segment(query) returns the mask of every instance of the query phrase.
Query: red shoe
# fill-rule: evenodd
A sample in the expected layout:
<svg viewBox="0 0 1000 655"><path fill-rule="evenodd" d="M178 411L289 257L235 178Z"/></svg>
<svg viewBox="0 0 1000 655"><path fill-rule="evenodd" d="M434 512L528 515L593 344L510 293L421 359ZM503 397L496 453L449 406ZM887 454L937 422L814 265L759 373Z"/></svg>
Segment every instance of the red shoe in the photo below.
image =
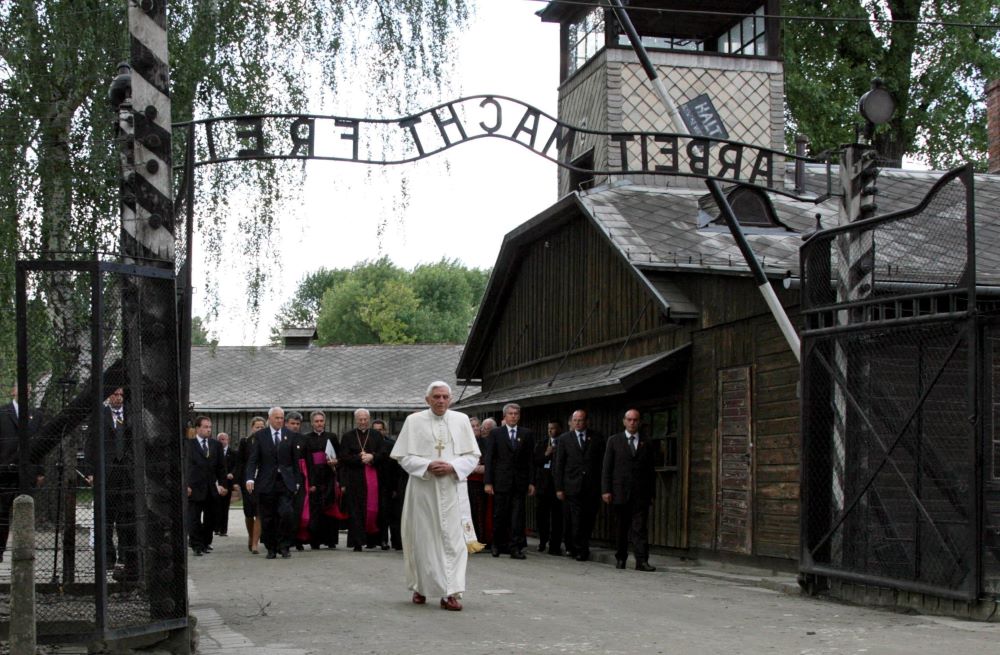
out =
<svg viewBox="0 0 1000 655"><path fill-rule="evenodd" d="M412 602L415 604L421 605L426 603L426 597L422 595L417 592L414 592L412 598Z"/></svg>
<svg viewBox="0 0 1000 655"><path fill-rule="evenodd" d="M449 596L449 597L441 599L440 603L440 607L449 611L462 611L462 606L458 599L453 596Z"/></svg>

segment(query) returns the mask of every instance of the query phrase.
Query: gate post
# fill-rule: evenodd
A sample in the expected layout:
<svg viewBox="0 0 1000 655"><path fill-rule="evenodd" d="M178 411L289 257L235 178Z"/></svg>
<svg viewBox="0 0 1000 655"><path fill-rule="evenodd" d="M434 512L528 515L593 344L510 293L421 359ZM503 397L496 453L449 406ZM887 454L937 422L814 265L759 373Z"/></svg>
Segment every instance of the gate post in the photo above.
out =
<svg viewBox="0 0 1000 655"><path fill-rule="evenodd" d="M9 634L11 655L36 655L35 593L34 570L35 555L34 510L34 502L31 496L24 494L16 497L13 504L11 529L12 537L10 612Z"/></svg>

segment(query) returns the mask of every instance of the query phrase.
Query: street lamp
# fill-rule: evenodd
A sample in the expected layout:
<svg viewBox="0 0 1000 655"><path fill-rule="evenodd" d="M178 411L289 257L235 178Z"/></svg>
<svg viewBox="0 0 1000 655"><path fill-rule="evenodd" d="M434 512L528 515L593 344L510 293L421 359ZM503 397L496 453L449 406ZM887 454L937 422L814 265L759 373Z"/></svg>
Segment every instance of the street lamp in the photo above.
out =
<svg viewBox="0 0 1000 655"><path fill-rule="evenodd" d="M875 127L889 121L894 113L896 107L896 103L891 94L885 88L881 79L876 78L871 81L871 89L860 97L858 105L858 110L866 121L865 136L870 141L873 135Z"/></svg>

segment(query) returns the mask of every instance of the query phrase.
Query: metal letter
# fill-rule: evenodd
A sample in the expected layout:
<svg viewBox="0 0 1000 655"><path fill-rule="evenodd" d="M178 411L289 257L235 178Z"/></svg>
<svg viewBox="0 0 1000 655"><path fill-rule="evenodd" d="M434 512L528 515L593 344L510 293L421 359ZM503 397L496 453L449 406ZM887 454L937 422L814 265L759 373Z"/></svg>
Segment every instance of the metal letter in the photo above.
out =
<svg viewBox="0 0 1000 655"><path fill-rule="evenodd" d="M263 157L265 154L263 142L263 117L253 117L251 118L242 118L236 119L237 125L248 129L241 129L238 127L235 133L236 137L240 139L252 139L254 144L252 147L238 150L236 156L253 158L258 157Z"/></svg>
<svg viewBox="0 0 1000 655"><path fill-rule="evenodd" d="M708 140L692 138L688 143L686 147L687 154L689 161L689 168L692 173L699 175L708 175L708 157L709 159Z"/></svg>
<svg viewBox="0 0 1000 655"><path fill-rule="evenodd" d="M528 146L534 150L536 136L540 114L539 110L528 107L518 125L511 137L513 140L517 141L518 135L522 132L529 134L530 138ZM526 127L529 118L532 119L532 125L530 128Z"/></svg>
<svg viewBox="0 0 1000 655"><path fill-rule="evenodd" d="M463 126L456 113L452 104L450 103L446 105L452 118L443 121L438 115L436 110L432 110L431 114L438 128L442 138L447 146L452 145L445 128L449 125L454 124L458 130L461 136L463 141L468 138Z"/></svg>
<svg viewBox="0 0 1000 655"><path fill-rule="evenodd" d="M314 119L304 117L300 117L290 124L290 134L293 146L289 155L294 156L298 156L303 145L306 147L306 157L312 157L314 154ZM306 126L306 135L304 138L298 133L301 126Z"/></svg>
<svg viewBox="0 0 1000 655"><path fill-rule="evenodd" d="M351 132L341 134L341 140L352 140L352 157L354 161L358 161L359 151L359 132L358 134L359 121L350 119L336 119L334 124L338 127L346 127L351 128ZM420 148L418 139L418 150ZM414 138L416 139L415 131ZM423 154L422 150L419 151Z"/></svg>
<svg viewBox="0 0 1000 655"><path fill-rule="evenodd" d="M635 139L632 134L611 134L611 141L619 143L620 154L621 158L621 171L626 172L630 170L628 166L628 153L627 144Z"/></svg>
<svg viewBox="0 0 1000 655"><path fill-rule="evenodd" d="M421 122L421 118L418 116L413 116L399 121L398 125L404 128L408 128L413 139L420 156L424 156L425 152L416 130L415 125Z"/></svg>
<svg viewBox="0 0 1000 655"><path fill-rule="evenodd" d="M666 147L659 148L659 153L669 156L669 165L654 165L654 169L658 172L675 173L678 171L678 140L676 135L656 135L653 140L658 143L663 143L670 144Z"/></svg>
<svg viewBox="0 0 1000 655"><path fill-rule="evenodd" d="M720 147L718 155L719 162L721 165L716 176L720 178L726 178L726 171L732 171L732 178L737 181L740 177L740 170L742 166L742 146L731 144L725 144ZM729 153L736 153L733 161L728 160L726 156Z"/></svg>
<svg viewBox="0 0 1000 655"><path fill-rule="evenodd" d="M495 123L492 127L488 126L483 122L478 123L480 127L488 134L492 135L500 129L502 125L502 106L492 97L490 96L483 99L480 103L479 107L484 108L488 105L492 105L496 111L496 119Z"/></svg>
<svg viewBox="0 0 1000 655"><path fill-rule="evenodd" d="M556 157L558 160L561 149L568 145L565 161L569 161L572 157L576 131L571 128L567 127L564 132L564 127L557 123L550 136L541 151L543 155L548 152L553 143L556 145Z"/></svg>
<svg viewBox="0 0 1000 655"><path fill-rule="evenodd" d="M760 150L755 160L749 181L750 184L755 184L758 175L764 175L766 179L765 187L769 188L772 186L773 168L773 156L770 151Z"/></svg>

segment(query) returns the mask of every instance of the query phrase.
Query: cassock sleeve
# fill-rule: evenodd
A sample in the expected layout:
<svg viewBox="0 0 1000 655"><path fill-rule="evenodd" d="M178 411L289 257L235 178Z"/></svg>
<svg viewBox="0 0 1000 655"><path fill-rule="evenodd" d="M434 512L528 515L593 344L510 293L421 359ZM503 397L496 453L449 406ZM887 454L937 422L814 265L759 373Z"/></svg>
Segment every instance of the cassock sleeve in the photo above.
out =
<svg viewBox="0 0 1000 655"><path fill-rule="evenodd" d="M477 452L458 456L450 462L454 469L459 481L465 481L479 463L479 455Z"/></svg>

